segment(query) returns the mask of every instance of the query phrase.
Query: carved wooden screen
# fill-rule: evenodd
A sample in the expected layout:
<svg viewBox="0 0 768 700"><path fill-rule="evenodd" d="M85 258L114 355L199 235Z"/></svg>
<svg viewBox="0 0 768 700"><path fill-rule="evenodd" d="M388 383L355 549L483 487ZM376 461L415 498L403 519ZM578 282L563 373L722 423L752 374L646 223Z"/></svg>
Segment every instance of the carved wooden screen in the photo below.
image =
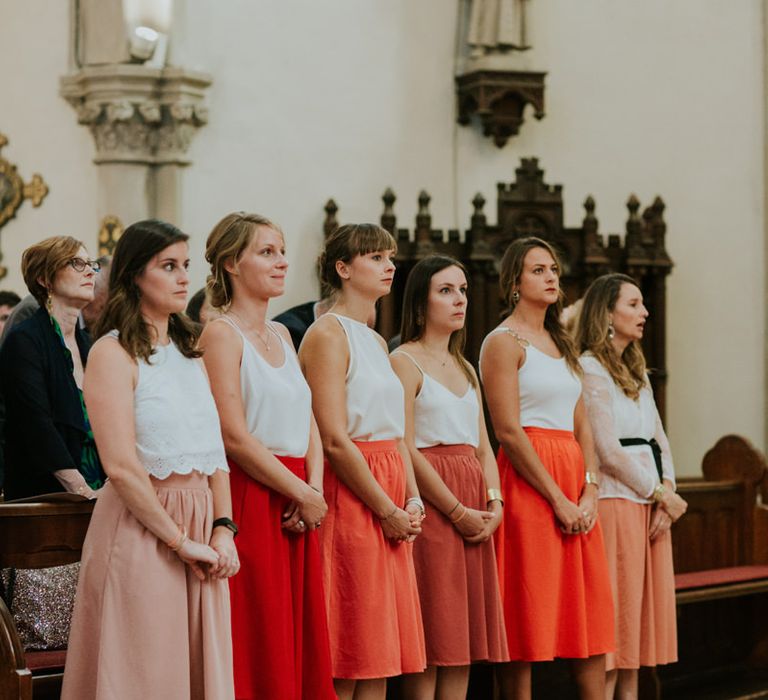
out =
<svg viewBox="0 0 768 700"><path fill-rule="evenodd" d="M553 244L562 256L564 269L561 281L568 305L580 298L592 280L609 271L623 272L638 280L650 313L643 341L657 403L663 419L667 377L665 352L666 282L672 263L665 249L664 203L659 197L640 214L640 201L633 194L627 202L628 216L623 244L618 234L608 234L607 240L599 233L594 201L590 195L584 203L585 213L581 228L564 227L562 185L546 185L537 158L523 158L513 183L497 185L497 224L489 224L484 210L485 200L480 193L473 200L474 213L462 241L458 230L433 229L429 208L430 196L424 191L418 197L419 207L413 232L398 227L394 211L395 195L389 188L383 195L384 209L379 221L398 241L397 265L398 270L391 294L380 302L377 329L387 340L399 332L403 289L408 273L418 260L432 253L448 254L461 261L469 271L470 301L467 320L467 357L476 365L481 343L486 334L500 322L502 309L498 279L499 264L506 247L517 238L535 234ZM324 230L326 236L338 226L336 202L328 200Z"/></svg>

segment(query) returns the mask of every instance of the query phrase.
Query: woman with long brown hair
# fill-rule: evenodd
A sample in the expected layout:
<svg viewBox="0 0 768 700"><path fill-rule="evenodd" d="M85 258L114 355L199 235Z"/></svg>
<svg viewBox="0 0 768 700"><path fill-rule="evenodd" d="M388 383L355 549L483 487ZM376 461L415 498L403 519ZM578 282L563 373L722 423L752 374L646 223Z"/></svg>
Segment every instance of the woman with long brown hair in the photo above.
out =
<svg viewBox="0 0 768 700"><path fill-rule="evenodd" d="M496 533L496 548L511 663L499 666L502 693L505 698L531 698L531 662L564 658L573 659L572 666L581 699L603 700L605 681L605 654L613 650L613 612L610 585L601 531L597 519L597 467L590 430L581 396L580 368L574 345L558 321L561 309L560 265L553 247L537 237L517 239L507 249L501 263L500 286L511 313L486 337L481 353L481 373L494 430L500 445L498 459L505 510L504 521Z"/></svg>
<svg viewBox="0 0 768 700"><path fill-rule="evenodd" d="M426 672L404 676L403 693L406 700L463 700L466 696L471 662L507 662L508 656L492 536L501 522L503 505L498 470L485 426L479 383L474 370L463 356L467 302L467 275L462 263L444 255L431 255L418 262L409 274L404 291L401 342L390 358L405 390L405 439L414 467L417 483L425 502L426 515L421 534L414 543L414 560L423 616L428 666Z"/></svg>
<svg viewBox="0 0 768 700"><path fill-rule="evenodd" d="M423 671L425 664L423 630L412 556L412 540L420 533L424 507L419 496L408 451L404 443L404 390L390 364L384 340L367 325L378 299L389 293L394 275L395 241L387 231L373 224L343 225L328 237L320 263L323 282L336 290L333 307L310 327L298 353L313 395L313 404L328 464L324 481L329 510L320 532L328 610L334 683L340 700L384 700L387 677Z"/></svg>
<svg viewBox="0 0 768 700"><path fill-rule="evenodd" d="M677 660L675 591L670 526L687 510L686 502L675 493L674 470L668 442L653 399L641 343L648 315L638 283L627 275L615 273L596 278L585 293L577 325L577 343L581 353L585 401L600 466L600 491L599 510L606 546L616 608L616 653L607 655L606 698L629 700L638 696L638 667L671 663Z"/></svg>
<svg viewBox="0 0 768 700"><path fill-rule="evenodd" d="M228 471L216 408L197 346L197 332L183 314L187 298L188 236L166 222L147 220L129 226L118 241L111 270L108 300L96 331L101 337L93 347L86 372L84 391L96 441L109 480L100 493L85 540L68 650L62 698L66 700L177 698L220 700L233 698L232 659L227 578L237 572L239 564L233 539Z"/></svg>
<svg viewBox="0 0 768 700"><path fill-rule="evenodd" d="M288 266L285 256L285 239L280 227L258 213L231 213L216 224L207 240L206 258L212 268L207 286L213 307L224 313L207 324L200 340L219 412L231 473L234 518L241 529L237 544L242 564L241 573L230 581L236 698L257 698L329 700L335 697L332 685L326 615L316 531L328 509L323 496L322 448L312 411L310 390L303 376L287 329L282 324L267 321L268 301L283 294Z"/></svg>

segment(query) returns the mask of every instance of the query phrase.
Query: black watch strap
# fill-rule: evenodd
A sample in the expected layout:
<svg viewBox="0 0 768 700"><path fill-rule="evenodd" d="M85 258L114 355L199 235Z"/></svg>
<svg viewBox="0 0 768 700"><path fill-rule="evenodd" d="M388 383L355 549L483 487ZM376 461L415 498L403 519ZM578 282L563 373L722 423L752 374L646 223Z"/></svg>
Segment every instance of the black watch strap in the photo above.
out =
<svg viewBox="0 0 768 700"><path fill-rule="evenodd" d="M221 526L225 527L230 530L235 537L238 533L238 528L234 521L227 517L222 517L214 520L213 523L212 528L215 528Z"/></svg>

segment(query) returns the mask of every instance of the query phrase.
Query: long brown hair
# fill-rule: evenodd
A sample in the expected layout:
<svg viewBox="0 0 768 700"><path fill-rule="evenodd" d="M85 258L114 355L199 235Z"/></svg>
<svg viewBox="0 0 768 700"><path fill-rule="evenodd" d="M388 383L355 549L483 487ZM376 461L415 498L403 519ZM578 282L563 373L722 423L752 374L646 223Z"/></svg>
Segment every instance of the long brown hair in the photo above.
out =
<svg viewBox="0 0 768 700"><path fill-rule="evenodd" d="M208 277L206 286L211 305L220 309L231 305L233 293L230 276L226 269L227 263L232 262L236 263L251 242L256 231L259 226L271 228L283 235L282 230L266 217L254 213L236 212L224 216L214 227L207 239L205 257L211 268L211 273Z"/></svg>
<svg viewBox="0 0 768 700"><path fill-rule="evenodd" d="M391 250L397 252L397 243L390 233L383 228L375 224L364 223L362 224L345 224L336 229L326 240L324 249L318 260L318 267L320 271L321 282L326 290L336 290L341 289L342 283L336 268L336 263L340 261L348 263L357 255L364 255L378 251Z"/></svg>
<svg viewBox="0 0 768 700"><path fill-rule="evenodd" d="M140 291L136 281L153 257L172 244L188 240L189 236L171 224L157 220L143 220L129 226L120 237L116 246L110 272L108 297L104 310L96 325L95 334L98 338L114 329L118 331L120 344L132 358L140 358L149 363L153 350L149 324L143 318L140 308ZM168 335L183 355L189 358L201 357L202 353L196 347L199 334L193 323L181 313L169 314Z"/></svg>
<svg viewBox="0 0 768 700"><path fill-rule="evenodd" d="M624 274L613 273L602 276L593 281L584 296L576 327L576 342L581 352L590 352L605 368L627 397L637 401L641 390L647 383L647 372L645 359L640 342L636 340L629 343L620 356L612 344L609 330L610 324L610 315L614 310L623 284L630 284L640 288L634 279Z"/></svg>
<svg viewBox="0 0 768 700"><path fill-rule="evenodd" d="M562 272L562 266L559 256L553 246L547 242L537 237L524 237L513 241L506 250L502 258L499 279L502 296L507 305L508 315L512 313L517 303L514 296L515 287L519 284L524 267L525 258L530 251L537 248L541 248L550 254L558 267L560 275ZM560 318L563 306L563 295L561 287L557 302L550 304L545 313L544 328L548 332L572 373L580 376L582 372L578 360L578 355L572 339L562 324Z"/></svg>
<svg viewBox="0 0 768 700"><path fill-rule="evenodd" d="M400 334L402 343L420 340L425 330L430 286L432 277L444 269L454 266L458 268L468 277L467 271L462 263L449 256L436 254L425 257L416 264L408 275L404 291ZM463 354L466 337L465 326L451 333L448 345L449 353L453 356L472 386L476 387L475 375Z"/></svg>

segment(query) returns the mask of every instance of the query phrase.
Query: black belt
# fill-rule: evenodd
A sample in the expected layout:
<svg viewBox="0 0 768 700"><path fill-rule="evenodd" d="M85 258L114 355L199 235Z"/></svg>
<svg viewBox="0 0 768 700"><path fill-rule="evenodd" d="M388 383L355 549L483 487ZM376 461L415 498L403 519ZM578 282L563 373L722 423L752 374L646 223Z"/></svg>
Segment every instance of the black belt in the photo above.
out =
<svg viewBox="0 0 768 700"><path fill-rule="evenodd" d="M660 482L663 481L662 456L661 449L657 441L653 438L649 440L641 438L622 438L619 441L622 446L630 446L647 445L651 448L657 472L659 476Z"/></svg>

